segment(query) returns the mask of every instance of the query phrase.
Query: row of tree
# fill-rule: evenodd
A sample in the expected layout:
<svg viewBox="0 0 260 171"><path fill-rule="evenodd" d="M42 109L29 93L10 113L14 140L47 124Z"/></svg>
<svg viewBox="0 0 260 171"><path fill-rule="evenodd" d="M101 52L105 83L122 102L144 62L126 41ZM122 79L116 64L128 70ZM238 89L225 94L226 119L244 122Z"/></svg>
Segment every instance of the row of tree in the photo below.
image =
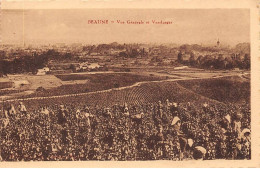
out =
<svg viewBox="0 0 260 171"><path fill-rule="evenodd" d="M243 58L234 58L235 55L233 54L229 57L224 58L221 54L216 58L210 55L200 56L199 55L197 59L191 51L190 55L189 60L183 60L183 54L180 52L178 55L177 62L181 63L185 65L189 65L195 67L209 69L231 69L235 68L246 69L250 69L250 56L249 54L245 54Z"/></svg>
<svg viewBox="0 0 260 171"><path fill-rule="evenodd" d="M72 59L72 54L68 53L62 54L54 50L49 50L41 54L35 53L32 55L31 56L27 55L16 58L12 60L0 60L0 76L7 75L5 74L25 73L29 72L36 73L38 69L42 68L48 65L49 61L52 60L56 60L60 61L68 59Z"/></svg>

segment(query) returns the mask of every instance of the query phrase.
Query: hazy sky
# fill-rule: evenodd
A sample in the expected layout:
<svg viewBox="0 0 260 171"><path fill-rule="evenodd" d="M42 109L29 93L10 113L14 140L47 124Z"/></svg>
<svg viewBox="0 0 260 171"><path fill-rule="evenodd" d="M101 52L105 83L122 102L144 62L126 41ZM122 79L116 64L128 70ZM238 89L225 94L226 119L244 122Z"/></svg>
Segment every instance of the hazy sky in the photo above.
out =
<svg viewBox="0 0 260 171"><path fill-rule="evenodd" d="M220 43L232 45L244 42L250 42L250 21L249 10L243 9L163 9L48 9L42 10L36 9L34 10L25 10L24 15L24 39L26 44L43 43L49 44L56 43L77 43L77 42L90 44L103 43L108 43L116 41L120 43L174 43L181 44L186 43L190 44L194 43L201 44L214 44L219 37ZM2 10L2 28L1 32L2 36L2 43L9 43L22 44L23 40L23 14L22 10ZM156 20L171 21L174 24L166 25L153 25L155 24L143 25L112 24L104 25L96 25L88 24L88 20L94 20L96 19L118 20L147 21Z"/></svg>

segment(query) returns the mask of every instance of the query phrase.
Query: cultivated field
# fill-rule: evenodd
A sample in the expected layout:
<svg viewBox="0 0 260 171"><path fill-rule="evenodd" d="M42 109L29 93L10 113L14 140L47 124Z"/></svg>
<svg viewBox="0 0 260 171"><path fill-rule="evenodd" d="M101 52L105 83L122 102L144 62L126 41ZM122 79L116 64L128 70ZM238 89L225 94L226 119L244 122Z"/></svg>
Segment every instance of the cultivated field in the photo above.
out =
<svg viewBox="0 0 260 171"><path fill-rule="evenodd" d="M232 77L225 77L216 79L212 78L210 79L188 80L182 81L178 81L178 83L189 90L201 95L218 101L234 103L239 103L243 102L245 103L250 101L250 81L246 79L242 78L238 76L234 76Z"/></svg>
<svg viewBox="0 0 260 171"><path fill-rule="evenodd" d="M194 144L198 144L205 148L207 152L205 160L224 159L251 159L250 147L242 151L241 155L234 155L236 151L232 148L236 143L236 138L233 134L223 141L223 118L228 113L233 119L239 111L242 113L241 128L251 129L251 119L249 98L250 96L250 85L248 80L242 76L225 77L201 79L188 79L184 80L174 79L141 82L122 87L84 93L44 97L34 97L16 101L6 101L0 104L0 109L8 109L12 103L17 109L18 101L23 101L27 109L27 115L21 115L20 112L12 117L9 124L5 129L5 135L10 132L14 128L29 137L36 137L32 140L43 153L43 158L35 151L26 157L23 161L40 160L60 160L64 161L73 160L171 160L188 160L192 159L190 151L184 151L183 155L183 159L180 159L180 147L178 135L170 125L173 118L173 114L167 107L166 100L178 103L178 115L182 123L182 129L186 137L194 140ZM20 154L18 148L12 148L5 142L10 141L7 136L4 136L4 141L1 142L3 147L2 154L4 161L19 161L23 159L18 156L13 159L11 154L15 153ZM158 143L160 140L157 135L159 125L163 129L162 136L165 137L165 147L169 144L169 148L162 148L162 152L158 151L162 145ZM60 125L59 117L60 105L64 105L68 114L65 116L66 124ZM86 107L89 107L89 113L93 116L90 120L90 128L86 119L83 114ZM125 116L123 108L124 103L128 104L130 116ZM17 140L19 136L13 136L11 143L16 147L20 147ZM26 150L22 154L27 154L27 151L31 151L31 144L23 143ZM41 113L41 107L46 107L51 114L46 115ZM57 150L51 147L51 144L58 144L61 148ZM108 106L111 110L111 117L109 117L105 111ZM116 159L112 159L107 154L108 148ZM222 151L220 147L224 142L226 151ZM144 117L140 119L132 117L140 114ZM163 107L158 108L158 101L162 101ZM77 119L77 111L80 110L80 119ZM22 142L32 141L30 138L22 140ZM163 113L160 120L159 111ZM205 103L209 104L205 109L204 105ZM50 150L46 151L45 145ZM73 153L78 150L81 153ZM11 135L18 135L16 132ZM47 142L44 137L48 138ZM69 143L70 148L67 148Z"/></svg>
<svg viewBox="0 0 260 171"><path fill-rule="evenodd" d="M2 89L0 93L1 95L6 97L6 99L20 98L46 96L62 95L80 93L97 91L104 90L132 85L138 82L149 81L162 80L168 78L165 76L155 76L147 74L141 75L137 73L84 73L80 73L78 74L56 75L44 75L40 76L32 75L8 75L9 79L14 83L14 87L5 87L9 89Z"/></svg>
<svg viewBox="0 0 260 171"><path fill-rule="evenodd" d="M138 84L131 86L106 90L96 91L97 92L80 93L73 95L63 95L52 97L45 97L45 98L34 96L30 99L24 101L28 107L36 108L39 106L44 106L64 104L70 105L74 103L78 104L93 106L111 106L115 104L124 104L125 102L132 105L138 104L139 105L150 103L158 102L159 100L164 101L167 99L178 103L197 102L201 103L208 102L225 105L226 102L243 104L241 103L249 103L250 95L250 85L248 81L244 81L238 77L228 77L226 78L198 79L194 80L182 80L176 81L164 80L156 82L149 82Z"/></svg>

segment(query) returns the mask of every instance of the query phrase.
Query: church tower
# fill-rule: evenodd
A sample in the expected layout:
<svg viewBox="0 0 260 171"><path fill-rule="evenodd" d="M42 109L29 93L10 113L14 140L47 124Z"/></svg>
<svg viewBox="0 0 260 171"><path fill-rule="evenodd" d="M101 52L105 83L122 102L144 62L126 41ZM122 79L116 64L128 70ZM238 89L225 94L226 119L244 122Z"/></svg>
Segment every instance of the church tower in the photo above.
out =
<svg viewBox="0 0 260 171"><path fill-rule="evenodd" d="M220 46L220 42L218 38L217 45L218 48Z"/></svg>

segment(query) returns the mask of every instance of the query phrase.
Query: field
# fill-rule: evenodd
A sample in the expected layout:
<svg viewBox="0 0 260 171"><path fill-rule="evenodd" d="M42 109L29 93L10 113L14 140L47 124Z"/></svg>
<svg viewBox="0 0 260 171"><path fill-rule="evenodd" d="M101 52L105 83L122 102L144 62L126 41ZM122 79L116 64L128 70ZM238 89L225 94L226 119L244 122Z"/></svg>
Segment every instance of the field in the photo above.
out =
<svg viewBox="0 0 260 171"><path fill-rule="evenodd" d="M11 82L0 82L0 90L3 89L7 88L11 88L13 85L13 83Z"/></svg>
<svg viewBox="0 0 260 171"><path fill-rule="evenodd" d="M39 97L35 97L23 100L28 112L27 115L18 114L19 119L12 117L10 121L11 126L7 126L5 130L8 134L14 127L26 134L25 137L37 137L32 140L42 152L44 157L34 155L40 152L27 153L31 150L31 144L26 143L32 139L25 139L21 140L25 146L23 154L32 154L24 158L24 161L39 160L67 161L70 160L142 160L180 160L180 146L177 134L169 125L173 119L173 114L166 104L167 99L171 102L179 103L177 112L180 119L183 124L182 129L186 137L193 139L195 144L199 144L206 149L207 153L204 160L223 159L250 159L250 147L243 151L243 155L238 156L232 147L234 146L237 139L233 134L229 136L226 141L222 139L225 126L221 123L223 118L227 113L233 118L239 110L243 115L241 122L241 128L251 128L251 120L249 99L250 95L249 84L248 80L238 76L228 77L188 80L164 80L153 82L143 82L128 86L93 92L77 94L69 94L61 96ZM3 145L2 156L4 161L21 161L18 154L16 158L12 158L12 153L20 154L19 148L20 140L17 140L15 135L11 141L16 148L12 148L3 141ZM163 129L162 136L165 139L166 145L173 143L169 148L163 148L161 153L157 152L161 145L156 133L159 127ZM66 119L66 124L60 125L59 114L61 104L65 106L67 112ZM134 116L142 113L143 118L140 120L125 115L123 108L124 103L128 104L130 116ZM87 105L89 107L89 111L92 115L91 120L91 127L88 126L83 113ZM6 101L3 108L7 108L12 103L16 108L18 105L18 101ZM50 115L45 115L40 112L41 107L46 107L50 111ZM183 160L188 160L192 159L190 151L185 151ZM51 145L57 145L62 148L55 151L51 148L47 152L45 147L51 147ZM220 147L223 142L227 151L222 151ZM81 155L72 152L83 149L84 149ZM110 107L111 115L107 115L106 107ZM163 107L159 109L158 101L162 101ZM111 159L107 154L111 154L117 158ZM77 110L81 111L78 119ZM206 107L202 105L206 103L210 106ZM95 153L96 146L99 150ZM239 94L243 89L243 95ZM241 143L243 150L245 145ZM66 148L69 143L70 149ZM125 149L129 150L126 155ZM162 117L160 118L160 112L162 112ZM7 136L2 137L7 140ZM0 102L0 110L2 107ZM45 144L48 140L49 144ZM110 149L110 153L106 152Z"/></svg>
<svg viewBox="0 0 260 171"><path fill-rule="evenodd" d="M34 103L34 106L45 105L80 103L93 106L97 105L104 106L110 106L114 104L123 104L126 102L130 104L141 104L158 102L159 100L164 101L167 99L180 103L185 102L200 101L201 104L204 101L211 101L215 103L235 103L240 104L249 103L250 99L250 87L249 76L238 73L230 77L228 72L226 77L223 72L214 72L206 79L204 75L200 78L188 78L188 76L178 77L159 73L143 72L142 75L139 73L84 73L43 76L29 76L25 77L33 85L30 85L33 91L29 90L22 90L18 89L14 90L1 90L0 93L2 97L3 97L9 94L12 99L16 98L21 99L31 98L34 100L24 100L29 106ZM184 71L177 72L178 73L190 74ZM222 77L217 78L218 74Z"/></svg>
<svg viewBox="0 0 260 171"><path fill-rule="evenodd" d="M200 80L192 80L178 81L179 84L188 89L201 95L218 101L225 102L235 103L248 102L250 101L250 83L249 81L237 76L233 77L227 77L215 79L214 78L210 79Z"/></svg>
<svg viewBox="0 0 260 171"><path fill-rule="evenodd" d="M0 90L0 96L6 95L10 94L22 92L19 90L10 90L6 89L8 90Z"/></svg>
<svg viewBox="0 0 260 171"><path fill-rule="evenodd" d="M88 80L93 83L100 83L102 84L106 82L119 82L126 85L131 84L137 82L146 81L150 81L166 79L165 77L158 77L151 75L149 76L145 75L141 75L137 73L97 73L93 74L75 74L61 75L57 75L55 76L63 81L80 80Z"/></svg>
<svg viewBox="0 0 260 171"><path fill-rule="evenodd" d="M66 82L66 84L53 88L47 89L43 89L25 97L36 97L55 96L60 95L73 94L91 92L99 91L128 86L132 85L138 82L149 81L154 81L163 80L167 78L168 77L151 76L147 76L135 74L122 73L119 73L115 74L87 74L59 75L55 76L64 82L62 83ZM75 81L84 81L85 79L85 83L78 84L72 83ZM67 83L69 82L70 84Z"/></svg>
<svg viewBox="0 0 260 171"><path fill-rule="evenodd" d="M57 96L62 95L83 93L99 91L122 87L130 86L140 82L145 82L167 80L179 80L204 79L223 77L232 76L239 76L243 79L249 81L249 77L247 72L243 71L236 72L232 71L211 71L189 68L185 70L179 70L175 71L174 69L170 70L161 69L152 71L148 71L144 69L140 69L133 72L89 72L75 73L54 75L50 74L38 76L39 75L26 74L10 75L6 78L1 78L0 82L13 82L13 88L1 89L1 99L12 99L21 98L36 97Z"/></svg>
<svg viewBox="0 0 260 171"><path fill-rule="evenodd" d="M235 78L232 82L232 78L217 78L215 79L206 79L175 81L149 82L134 86L131 86L127 88L122 88L112 89L105 91L93 92L85 93L77 95L70 95L58 97L48 98L49 97L30 100L24 100L25 104L29 107L35 108L39 106L45 106L62 104L73 105L73 103L80 105L99 106L110 106L116 104L124 104L125 102L129 104L144 104L158 102L159 100L164 101L168 99L175 102L182 103L192 102L199 103L210 102L216 104L221 104L225 105L226 102L234 103L248 103L250 98L249 81L233 81L239 78Z"/></svg>

